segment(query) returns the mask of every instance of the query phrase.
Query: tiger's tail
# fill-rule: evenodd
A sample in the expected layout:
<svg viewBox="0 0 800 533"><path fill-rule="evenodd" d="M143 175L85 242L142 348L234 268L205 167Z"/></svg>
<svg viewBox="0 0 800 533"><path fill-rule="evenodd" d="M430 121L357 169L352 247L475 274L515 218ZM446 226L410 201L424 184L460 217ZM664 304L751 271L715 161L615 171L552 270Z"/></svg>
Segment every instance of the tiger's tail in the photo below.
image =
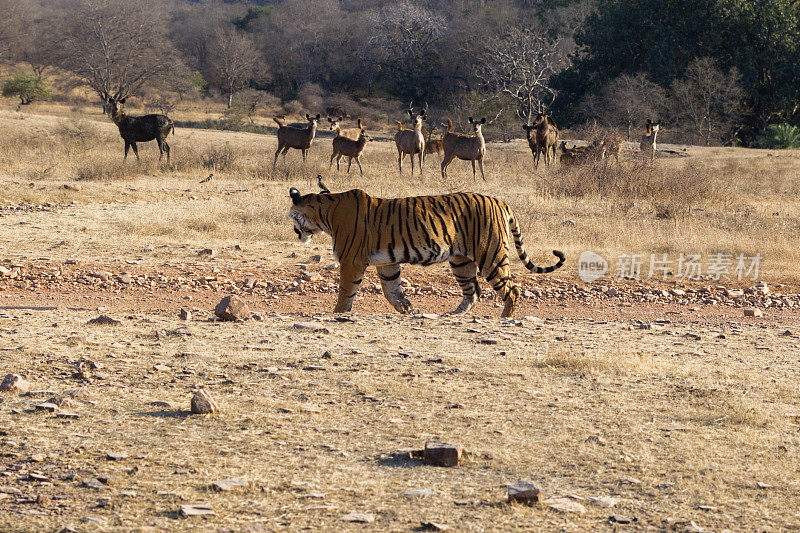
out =
<svg viewBox="0 0 800 533"><path fill-rule="evenodd" d="M547 273L552 272L560 268L565 263L565 256L561 251L553 250L553 255L559 259L556 264L546 267L538 267L530 260L525 249L518 223L514 214L510 211L509 221L511 231L519 257L527 269L534 273Z"/></svg>

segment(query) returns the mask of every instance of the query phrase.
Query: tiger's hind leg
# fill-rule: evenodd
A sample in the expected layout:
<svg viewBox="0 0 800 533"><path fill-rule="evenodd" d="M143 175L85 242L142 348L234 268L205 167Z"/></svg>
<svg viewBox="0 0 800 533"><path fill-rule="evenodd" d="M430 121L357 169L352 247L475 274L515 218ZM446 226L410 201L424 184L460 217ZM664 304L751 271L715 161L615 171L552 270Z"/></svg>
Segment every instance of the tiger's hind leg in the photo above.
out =
<svg viewBox="0 0 800 533"><path fill-rule="evenodd" d="M458 282L462 289L463 299L452 314L458 314L466 312L472 309L481 293L479 284L477 278L477 264L466 256L455 256L450 261L451 268Z"/></svg>
<svg viewBox="0 0 800 533"><path fill-rule="evenodd" d="M497 257L485 268L481 269L481 274L485 276L491 287L497 292L504 304L504 308L501 317L512 317L516 307L516 303L520 293L518 289L510 278L510 272L508 254L506 249L506 253L498 253Z"/></svg>
<svg viewBox="0 0 800 533"><path fill-rule="evenodd" d="M386 298L395 309L402 314L407 314L413 312L412 304L406 297L403 290L400 276L401 268L398 263L393 265L381 266L377 267L378 274L380 279L383 291Z"/></svg>
<svg viewBox="0 0 800 533"><path fill-rule="evenodd" d="M366 266L347 265L342 264L340 268L340 275L338 299L333 313L339 313L348 312L351 310L354 299L362 281Z"/></svg>

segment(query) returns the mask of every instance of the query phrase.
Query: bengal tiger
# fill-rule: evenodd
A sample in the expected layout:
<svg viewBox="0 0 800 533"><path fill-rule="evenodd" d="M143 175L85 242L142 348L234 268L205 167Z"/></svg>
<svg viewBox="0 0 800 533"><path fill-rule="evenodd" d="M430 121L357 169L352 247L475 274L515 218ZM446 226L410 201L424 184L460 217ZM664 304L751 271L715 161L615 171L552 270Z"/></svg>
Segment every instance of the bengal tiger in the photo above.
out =
<svg viewBox="0 0 800 533"><path fill-rule="evenodd" d="M373 198L359 188L339 193L322 192L302 195L294 186L289 192L292 203L289 215L299 239L307 243L313 235L322 232L332 235L334 254L340 264L339 293L334 313L349 312L367 266L376 265L385 297L397 311L404 314L412 312L412 305L403 292L400 276L402 263L428 265L448 261L463 293L463 299L453 313L462 313L471 310L480 295L477 273L485 277L504 302L503 317L513 316L520 291L511 280L509 265L509 228L513 237L519 257L529 270L536 273L549 273L561 267L566 259L562 252L553 250L559 262L549 267L537 267L530 261L524 248L517 219L509 206L496 198L474 193L464 193L391 199Z"/></svg>

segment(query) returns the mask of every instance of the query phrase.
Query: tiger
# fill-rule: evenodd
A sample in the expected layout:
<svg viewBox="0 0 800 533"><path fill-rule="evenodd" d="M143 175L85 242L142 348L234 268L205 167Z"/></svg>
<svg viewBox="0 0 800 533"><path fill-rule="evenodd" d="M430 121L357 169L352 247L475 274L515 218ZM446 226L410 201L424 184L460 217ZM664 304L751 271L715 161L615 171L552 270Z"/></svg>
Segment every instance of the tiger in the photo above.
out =
<svg viewBox="0 0 800 533"><path fill-rule="evenodd" d="M528 270L535 273L551 273L564 265L565 255L556 249L552 252L559 260L552 266L538 267L530 261L524 247L517 219L510 207L499 199L477 193L463 192L436 196L423 196L388 199L371 197L360 188L332 194L325 189L320 193L301 194L297 188L291 187L289 193L292 203L289 214L295 232L301 242L308 243L314 234L325 233L332 237L334 254L340 265L338 297L333 313L349 313L367 267L372 265L376 267L384 295L391 305L402 314L416 312L404 293L400 276L402 263L427 265L448 261L463 294L463 299L452 314L470 312L481 294L477 277L479 271L504 302L502 317L513 317L520 291L511 280L509 254L509 229L519 257Z"/></svg>

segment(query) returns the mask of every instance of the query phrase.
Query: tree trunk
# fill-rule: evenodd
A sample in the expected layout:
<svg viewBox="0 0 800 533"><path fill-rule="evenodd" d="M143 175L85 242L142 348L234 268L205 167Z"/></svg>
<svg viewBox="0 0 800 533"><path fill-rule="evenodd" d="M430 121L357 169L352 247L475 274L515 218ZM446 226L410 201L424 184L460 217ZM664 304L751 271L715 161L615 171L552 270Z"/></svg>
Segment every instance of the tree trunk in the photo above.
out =
<svg viewBox="0 0 800 533"><path fill-rule="evenodd" d="M230 109L231 109L232 103L233 93L231 90L228 94L227 108Z"/></svg>

